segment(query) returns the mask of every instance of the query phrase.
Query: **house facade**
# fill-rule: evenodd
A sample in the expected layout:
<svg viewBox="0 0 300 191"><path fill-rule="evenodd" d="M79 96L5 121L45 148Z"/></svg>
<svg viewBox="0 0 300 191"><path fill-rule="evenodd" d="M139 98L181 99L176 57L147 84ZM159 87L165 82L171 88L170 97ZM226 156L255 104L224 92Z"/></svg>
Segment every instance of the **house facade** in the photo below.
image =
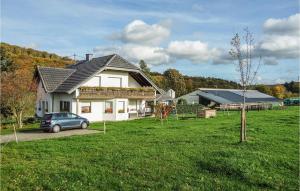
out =
<svg viewBox="0 0 300 191"><path fill-rule="evenodd" d="M105 120L109 121L122 120L126 120L131 118L142 117L153 112L151 107L156 101L155 97L161 93L159 89L141 70L118 55L117 54L90 59L88 55L86 60L77 63L64 68L38 67L35 75L38 83L36 106L36 115L41 118L45 113L54 112L71 112L86 118L91 121L101 121Z"/></svg>

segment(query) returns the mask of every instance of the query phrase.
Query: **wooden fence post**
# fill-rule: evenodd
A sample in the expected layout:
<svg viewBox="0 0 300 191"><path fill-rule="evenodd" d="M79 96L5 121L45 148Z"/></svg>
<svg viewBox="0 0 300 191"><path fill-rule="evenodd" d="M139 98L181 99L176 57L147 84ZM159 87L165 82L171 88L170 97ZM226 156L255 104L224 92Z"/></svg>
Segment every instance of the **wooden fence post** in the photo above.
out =
<svg viewBox="0 0 300 191"><path fill-rule="evenodd" d="M104 134L106 134L106 126L105 119L103 124L104 126L103 125L104 130Z"/></svg>

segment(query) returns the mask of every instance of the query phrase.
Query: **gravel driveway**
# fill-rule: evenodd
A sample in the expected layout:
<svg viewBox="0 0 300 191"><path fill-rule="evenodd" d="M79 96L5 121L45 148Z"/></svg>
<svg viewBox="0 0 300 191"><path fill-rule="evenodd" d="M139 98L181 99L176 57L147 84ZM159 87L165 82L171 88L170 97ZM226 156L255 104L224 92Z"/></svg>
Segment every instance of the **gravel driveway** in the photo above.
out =
<svg viewBox="0 0 300 191"><path fill-rule="evenodd" d="M71 136L76 135L84 135L89 134L100 133L104 131L95 130L83 129L72 129L74 130L70 130L62 131L58 133L46 133L40 130L31 131L25 132L18 132L17 134L18 140L19 142L24 141L28 141L44 139L49 139L63 137ZM0 143L4 143L11 142L15 141L15 137L14 134L11 134L7 135L0 135Z"/></svg>

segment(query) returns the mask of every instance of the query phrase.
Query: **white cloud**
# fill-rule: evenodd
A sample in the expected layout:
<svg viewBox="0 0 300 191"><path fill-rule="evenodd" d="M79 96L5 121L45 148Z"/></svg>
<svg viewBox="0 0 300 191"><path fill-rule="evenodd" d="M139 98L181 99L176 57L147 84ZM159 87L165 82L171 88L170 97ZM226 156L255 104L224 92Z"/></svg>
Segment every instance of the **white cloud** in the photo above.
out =
<svg viewBox="0 0 300 191"><path fill-rule="evenodd" d="M258 43L256 50L256 54L268 57L273 57L279 59L294 59L300 57L300 14L296 14L287 18L279 19L269 19L264 23L263 28L265 33L262 41Z"/></svg>
<svg viewBox="0 0 300 191"><path fill-rule="evenodd" d="M134 20L125 27L121 33L117 33L112 36L113 39L121 40L122 42L127 43L132 43L148 45L158 45L164 40L169 37L170 33L170 22L167 21L157 24L150 25L141 20Z"/></svg>
<svg viewBox="0 0 300 191"><path fill-rule="evenodd" d="M264 56L273 57L277 58L278 59L290 59L299 58L300 54L299 49L300 51L300 42L299 40L300 36L292 36L272 35L266 35L264 39L259 43L257 48L256 50L256 54Z"/></svg>
<svg viewBox="0 0 300 191"><path fill-rule="evenodd" d="M94 53L97 55L106 55L116 53L124 57L130 61L136 63L143 59L147 64L152 65L168 64L170 61L170 56L163 51L163 48L143 45L133 44L125 44L125 45L113 47L106 48L104 47L98 47L94 49Z"/></svg>
<svg viewBox="0 0 300 191"><path fill-rule="evenodd" d="M174 57L178 59L186 59L192 61L193 63L197 63L206 62L219 55L219 51L215 48L210 49L207 44L200 41L189 41L185 40L187 41L171 41L166 49L167 53Z"/></svg>
<svg viewBox="0 0 300 191"><path fill-rule="evenodd" d="M170 41L166 47L162 47L162 42L170 36L170 21L168 20L160 23L152 24L148 24L141 20L134 20L127 25L126 25L122 31L113 35L113 39L120 41L122 45L105 48L97 49L96 52L101 53L117 53L123 56L133 62L137 62L141 59L145 60L148 64L153 65L167 64L177 60L183 59L188 60L194 63L232 64L234 60L229 54L228 51L220 48L211 47L205 42L198 40L190 41L192 40L176 40ZM299 21L300 13L283 19L268 19L264 24L264 38L255 45L251 47L254 59L262 55L265 66L266 65L278 65L278 59L292 59L299 58L300 42L299 27L295 22ZM245 49L244 44L241 49Z"/></svg>
<svg viewBox="0 0 300 191"><path fill-rule="evenodd" d="M294 15L289 16L291 17L280 19L272 19L274 18L269 19L265 22L263 26L265 33L271 34L286 35L292 35L299 36L300 30L300 13L298 13Z"/></svg>

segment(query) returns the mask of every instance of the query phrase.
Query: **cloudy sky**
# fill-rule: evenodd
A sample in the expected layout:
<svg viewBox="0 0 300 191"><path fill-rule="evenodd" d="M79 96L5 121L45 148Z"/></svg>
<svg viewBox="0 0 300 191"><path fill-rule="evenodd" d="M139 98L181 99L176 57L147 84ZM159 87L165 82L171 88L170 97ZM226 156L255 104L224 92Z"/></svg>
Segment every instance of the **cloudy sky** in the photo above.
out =
<svg viewBox="0 0 300 191"><path fill-rule="evenodd" d="M78 55L77 59L82 59L85 53L93 53L95 57L116 52L135 64L142 58L150 65L152 70L161 72L168 68L176 68L185 75L217 77L237 81L239 76L233 61L229 58L230 41L235 33L242 33L247 26L254 36L255 42L254 53L262 58L262 64L257 76L256 83L279 83L292 80L297 80L299 73L300 41L300 23L299 0L218 0L204 0L200 1L192 0L158 0L130 1L104 0L100 1L82 0L1 0L1 41L26 47L49 51L64 56L70 56L74 53Z"/></svg>

